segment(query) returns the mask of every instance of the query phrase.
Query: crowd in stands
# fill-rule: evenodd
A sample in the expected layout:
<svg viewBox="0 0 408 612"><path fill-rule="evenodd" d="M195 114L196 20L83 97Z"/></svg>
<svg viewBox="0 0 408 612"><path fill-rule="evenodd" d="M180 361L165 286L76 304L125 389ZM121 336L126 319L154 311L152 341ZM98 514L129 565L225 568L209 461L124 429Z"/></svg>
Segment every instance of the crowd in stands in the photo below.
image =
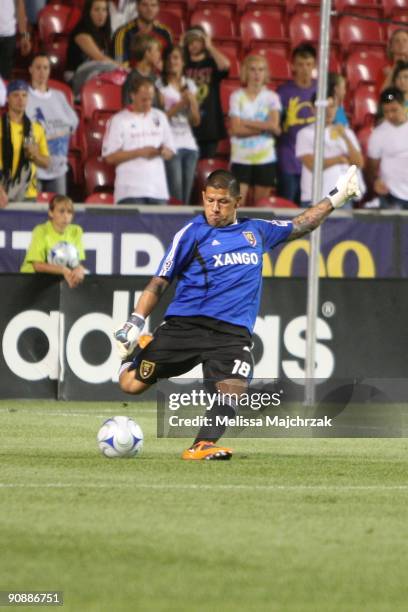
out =
<svg viewBox="0 0 408 612"><path fill-rule="evenodd" d="M124 204L199 203L200 178L209 168L229 166L240 181L243 204L309 206L312 201L318 30L311 33L319 19L318 12L303 12L295 2L265 4L246 0L160 0L28 0L2 0L2 18L0 22L0 206L23 200L35 201L40 192L96 201L94 192L113 193L112 202ZM324 139L323 192L327 191L350 163L358 165L363 199L352 204L357 207L367 201L380 207L408 209L408 176L405 169L408 155L408 26L374 22L373 16L384 17L389 9L378 1L369 20L339 14L333 19ZM353 38L346 26L349 17L355 29L361 21L362 36Z"/></svg>

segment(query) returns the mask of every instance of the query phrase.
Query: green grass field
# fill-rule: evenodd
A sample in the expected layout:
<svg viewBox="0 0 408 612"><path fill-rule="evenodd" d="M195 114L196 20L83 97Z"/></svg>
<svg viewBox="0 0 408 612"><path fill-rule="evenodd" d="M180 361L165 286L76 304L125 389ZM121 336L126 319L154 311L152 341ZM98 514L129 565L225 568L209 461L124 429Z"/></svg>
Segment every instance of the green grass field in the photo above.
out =
<svg viewBox="0 0 408 612"><path fill-rule="evenodd" d="M43 401L0 401L0 590L64 590L64 610L72 612L173 611L325 611L405 611L408 607L408 439L270 439L229 441L237 452L230 462L182 462L178 456L188 440L156 440L156 414L152 404L88 403L62 403ZM144 453L136 459L110 460L99 456L94 436L103 420L115 414L127 414L137 419L145 433Z"/></svg>

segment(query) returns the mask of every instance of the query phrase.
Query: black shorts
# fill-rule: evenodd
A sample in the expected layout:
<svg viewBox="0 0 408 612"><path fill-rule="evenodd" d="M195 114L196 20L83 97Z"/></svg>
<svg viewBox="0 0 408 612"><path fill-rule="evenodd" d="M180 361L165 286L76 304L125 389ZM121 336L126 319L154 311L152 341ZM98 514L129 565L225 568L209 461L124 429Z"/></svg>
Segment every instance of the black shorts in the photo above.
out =
<svg viewBox="0 0 408 612"><path fill-rule="evenodd" d="M277 163L271 163L256 165L233 163L231 165L231 171L240 182L252 186L257 185L265 187L275 187L277 182Z"/></svg>
<svg viewBox="0 0 408 612"><path fill-rule="evenodd" d="M133 357L131 361L127 360L123 362L121 370L135 370L135 379L150 385L155 383L157 379L168 378L181 375L202 362L203 368L203 378L207 381L213 381L238 378L250 382L253 374L253 359L251 351L251 337L247 329L205 317L170 317L155 331L153 339L147 347L137 352Z"/></svg>

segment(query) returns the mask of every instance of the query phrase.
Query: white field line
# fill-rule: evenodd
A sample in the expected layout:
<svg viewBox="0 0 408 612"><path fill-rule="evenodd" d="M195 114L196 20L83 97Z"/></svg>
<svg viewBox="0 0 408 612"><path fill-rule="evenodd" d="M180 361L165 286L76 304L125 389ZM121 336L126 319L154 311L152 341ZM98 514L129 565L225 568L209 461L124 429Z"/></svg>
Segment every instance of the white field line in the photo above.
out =
<svg viewBox="0 0 408 612"><path fill-rule="evenodd" d="M153 414L155 409L141 408L139 409L131 407L131 411L127 409L131 406L126 407L120 407L115 411L112 410L104 413L86 412L60 412L41 410L41 411L33 409L17 409L17 414L29 414L43 416L51 416L74 417L90 417L104 418L112 416L116 414L123 414L127 412L136 412L139 414ZM14 410L4 409L0 409L0 415L5 414L15 414Z"/></svg>
<svg viewBox="0 0 408 612"><path fill-rule="evenodd" d="M0 489L70 489L82 488L93 489L124 488L162 490L207 490L216 491L220 490L233 491L264 491L313 492L332 491L336 492L359 491L395 491L408 492L408 484L398 485L281 485L275 484L267 485L211 484L177 484L171 483L167 484L139 483L132 481L133 482L113 483L12 483L5 483L0 482Z"/></svg>

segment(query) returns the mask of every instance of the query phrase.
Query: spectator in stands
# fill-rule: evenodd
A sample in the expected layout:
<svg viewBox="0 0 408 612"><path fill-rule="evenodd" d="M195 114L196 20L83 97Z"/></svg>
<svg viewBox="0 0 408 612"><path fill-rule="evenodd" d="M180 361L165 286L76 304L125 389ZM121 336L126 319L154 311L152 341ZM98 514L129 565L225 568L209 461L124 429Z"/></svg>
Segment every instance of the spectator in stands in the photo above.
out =
<svg viewBox="0 0 408 612"><path fill-rule="evenodd" d="M4 106L6 103L7 93L6 86L2 78L0 76L0 108Z"/></svg>
<svg viewBox="0 0 408 612"><path fill-rule="evenodd" d="M344 102L346 94L346 80L344 76L338 73L331 72L328 76L328 93L329 97L333 97L335 101L337 108L336 114L334 120L334 124L341 124L348 128L349 123L344 107Z"/></svg>
<svg viewBox="0 0 408 612"><path fill-rule="evenodd" d="M265 86L269 79L268 65L264 57L257 55L249 55L244 60L241 70L241 81L244 87L235 91L231 96L230 101L231 170L240 183L241 204L245 206L249 187L254 186L254 201L270 196L271 188L276 187L277 165L277 159L275 147L275 137L281 133L280 122L281 103L278 95Z"/></svg>
<svg viewBox="0 0 408 612"><path fill-rule="evenodd" d="M196 96L197 90L195 83L184 76L184 66L183 51L181 47L175 46L168 55L166 59L161 83L159 87L164 100L164 108L170 123L176 150L176 154L169 160L165 162L169 191L172 197L186 204L190 203L190 199L198 156L198 147L190 125L197 126L200 121L200 113Z"/></svg>
<svg viewBox="0 0 408 612"><path fill-rule="evenodd" d="M374 129L369 139L368 144L367 176L370 184L379 197L381 208L408 209L408 177L407 173L408 161L408 120L405 108L404 94L397 88L391 87L386 89L381 93L380 100L384 121Z"/></svg>
<svg viewBox="0 0 408 612"><path fill-rule="evenodd" d="M75 94L79 94L82 85L90 78L101 72L113 70L121 66L110 56L111 38L111 30L108 4L107 0L86 0L81 19L70 34L67 55L67 70L65 75L67 80L72 83Z"/></svg>
<svg viewBox="0 0 408 612"><path fill-rule="evenodd" d="M137 9L136 0L111 0L109 3L109 7L111 23L112 32L114 32L120 27L137 18Z"/></svg>
<svg viewBox="0 0 408 612"><path fill-rule="evenodd" d="M66 195L66 174L68 170L67 160L70 138L78 125L78 118L76 113L69 103L64 93L48 86L51 67L50 60L46 54L37 54L33 59L29 69L31 76L31 86L29 90L28 101L26 113L29 118L43 126L46 134L48 147L50 154L50 163L46 169L39 168L37 173L38 187L40 191L56 193Z"/></svg>
<svg viewBox="0 0 408 612"><path fill-rule="evenodd" d="M163 100L158 88L158 73L160 73L163 65L160 44L157 39L148 34L141 33L134 36L132 43L132 54L131 56L134 61L134 67L128 75L122 87L122 104L125 106L131 104L131 93L134 81L142 77L148 78L153 84L155 91L153 102L153 106L157 108L163 108Z"/></svg>
<svg viewBox="0 0 408 612"><path fill-rule="evenodd" d="M335 97L327 97L326 124L324 136L323 182L322 193L326 193L326 189L330 189L330 185L336 184L338 179L350 165L355 165L361 170L364 163L360 145L356 136L351 129L341 124L334 124L337 108ZM300 129L297 135L296 148L296 155L302 164L301 179L301 207L310 207L312 200L312 188L314 159L315 123ZM361 171L358 174L360 190L362 194L366 191ZM351 203L347 203L345 207L351 207ZM312 102L316 101L314 96Z"/></svg>
<svg viewBox="0 0 408 612"><path fill-rule="evenodd" d="M169 197L166 178L164 162L170 159L176 152L170 127L166 115L161 111L152 107L154 88L149 79L141 78L133 83L132 100L131 106L114 115L108 123L103 142L102 154L106 161L116 167L115 188L115 202L120 203L145 204L166 204Z"/></svg>
<svg viewBox="0 0 408 612"><path fill-rule="evenodd" d="M121 27L114 33L114 54L117 61L123 63L129 63L131 59L131 51L132 37L139 33L148 34L157 39L160 44L162 54L173 45L173 36L171 31L167 27L156 20L159 12L159 0L137 0L137 5L138 17L132 21Z"/></svg>
<svg viewBox="0 0 408 612"><path fill-rule="evenodd" d="M200 125L193 130L199 146L201 158L211 158L215 156L219 140L225 138L226 134L220 97L220 81L228 76L230 61L224 54L215 47L210 38L201 26L195 26L187 31L184 37L185 64L186 76L194 81L198 89L198 98L201 118Z"/></svg>
<svg viewBox="0 0 408 612"><path fill-rule="evenodd" d="M392 86L397 88L401 90L404 96L404 103L407 114L408 114L408 62L398 61L392 75Z"/></svg>
<svg viewBox="0 0 408 612"><path fill-rule="evenodd" d="M14 59L17 37L17 29L20 36L20 50L22 55L25 56L29 54L31 50L31 40L29 32L24 0L2 0L1 7L0 32L0 76L6 80L10 79L14 63Z"/></svg>
<svg viewBox="0 0 408 612"><path fill-rule="evenodd" d="M300 204L300 190L301 164L295 153L297 134L302 127L313 122L315 118L311 100L316 91L316 81L313 77L313 73L316 67L316 52L313 46L308 43L302 43L295 48L292 54L292 65L293 79L280 86L277 91L280 97L283 110L282 119L282 133L279 139L277 149L278 157L279 180L278 185L279 195Z"/></svg>
<svg viewBox="0 0 408 612"><path fill-rule="evenodd" d="M46 6L48 0L25 0L25 6L27 14L28 19L31 24L37 24L38 13Z"/></svg>
<svg viewBox="0 0 408 612"><path fill-rule="evenodd" d="M74 206L70 198L64 195L57 195L50 201L48 213L49 219L46 223L37 225L33 230L31 242L20 270L24 273L44 273L63 276L70 288L75 288L84 280L85 270L81 263L85 258L83 243L83 232L81 226L72 224L74 213ZM53 262L53 249L61 242L71 245L76 248L69 251L63 245L61 250L67 254L65 265Z"/></svg>
<svg viewBox="0 0 408 612"><path fill-rule="evenodd" d="M389 63L387 66L381 68L378 74L377 81L377 87L378 93L392 85L392 73L396 66L398 61L408 62L408 29L396 29L392 34L388 43L387 52Z"/></svg>
<svg viewBox="0 0 408 612"><path fill-rule="evenodd" d="M44 129L39 123L30 121L26 113L28 98L28 83L18 80L9 82L7 89L7 95L8 111L1 116L0 144L0 169L1 199L7 198L9 202L18 202L23 200L35 201L37 194L36 177L37 167L47 168L49 164L49 157L47 143Z"/></svg>

